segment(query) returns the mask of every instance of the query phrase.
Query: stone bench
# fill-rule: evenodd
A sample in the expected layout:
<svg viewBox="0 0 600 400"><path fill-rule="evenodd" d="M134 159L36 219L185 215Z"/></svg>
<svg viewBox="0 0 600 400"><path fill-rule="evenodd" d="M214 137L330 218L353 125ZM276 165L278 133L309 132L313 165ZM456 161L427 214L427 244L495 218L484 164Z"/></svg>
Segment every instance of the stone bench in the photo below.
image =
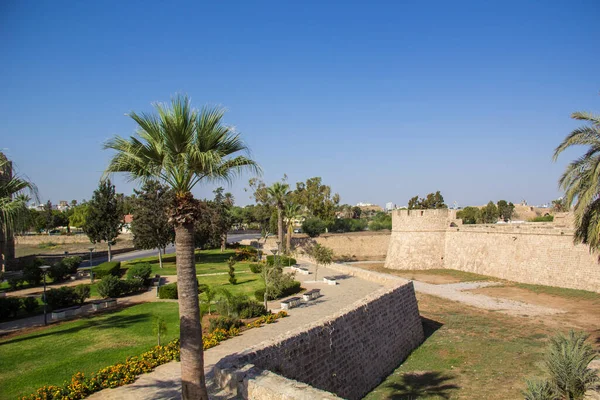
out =
<svg viewBox="0 0 600 400"><path fill-rule="evenodd" d="M336 279L337 278L330 276L328 276L323 278L323 281L329 285L335 285L337 284Z"/></svg>
<svg viewBox="0 0 600 400"><path fill-rule="evenodd" d="M296 307L301 304L302 300L301 298L297 297L294 297L281 301L281 309L283 310L290 309Z"/></svg>
<svg viewBox="0 0 600 400"><path fill-rule="evenodd" d="M80 314L81 310L81 306L73 306L71 307L65 308L52 311L51 315L52 319L62 319L67 317L76 315Z"/></svg>
<svg viewBox="0 0 600 400"><path fill-rule="evenodd" d="M308 269L304 267L300 267L292 266L291 268L292 270L297 272L300 274L305 275L309 275L310 273Z"/></svg>
<svg viewBox="0 0 600 400"><path fill-rule="evenodd" d="M93 301L92 304L93 311L97 311L103 309L114 307L117 305L117 299L107 298L109 299L104 299Z"/></svg>
<svg viewBox="0 0 600 400"><path fill-rule="evenodd" d="M304 301L309 301L317 298L320 297L320 289L313 289L304 293L303 292L303 297Z"/></svg>

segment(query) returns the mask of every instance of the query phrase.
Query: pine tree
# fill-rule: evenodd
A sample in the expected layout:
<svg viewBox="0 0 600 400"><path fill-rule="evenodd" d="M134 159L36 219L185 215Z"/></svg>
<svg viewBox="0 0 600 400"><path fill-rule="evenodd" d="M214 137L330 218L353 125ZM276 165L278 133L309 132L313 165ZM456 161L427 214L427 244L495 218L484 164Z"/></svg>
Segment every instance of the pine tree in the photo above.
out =
<svg viewBox="0 0 600 400"><path fill-rule="evenodd" d="M115 189L110 180L104 180L99 183L98 189L94 191L93 197L88 204L88 213L84 230L93 244L105 241L108 245L108 260L112 260L111 247L118 236L123 223L123 216L120 204L115 193Z"/></svg>

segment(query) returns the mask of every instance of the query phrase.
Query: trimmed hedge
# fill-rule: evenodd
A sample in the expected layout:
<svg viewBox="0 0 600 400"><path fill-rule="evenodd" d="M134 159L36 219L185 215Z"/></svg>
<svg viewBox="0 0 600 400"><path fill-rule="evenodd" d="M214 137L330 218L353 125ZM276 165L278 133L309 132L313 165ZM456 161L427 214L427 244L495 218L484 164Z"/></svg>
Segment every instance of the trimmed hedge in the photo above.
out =
<svg viewBox="0 0 600 400"><path fill-rule="evenodd" d="M159 298L162 299L178 299L178 294L177 283L171 283L161 286L159 289Z"/></svg>
<svg viewBox="0 0 600 400"><path fill-rule="evenodd" d="M101 281L98 285L98 293L104 298L118 297L136 293L142 291L144 288L144 280L137 278L122 280L114 276L108 276Z"/></svg>
<svg viewBox="0 0 600 400"><path fill-rule="evenodd" d="M76 293L75 289L71 287L64 286L62 287L48 290L46 293L46 302L50 308L54 310L57 309L73 306L79 304L80 298Z"/></svg>
<svg viewBox="0 0 600 400"><path fill-rule="evenodd" d="M278 261L279 265L280 266L284 267L289 265L290 266L294 265L297 263L295 258L284 256L277 256ZM269 266L270 266L274 265L275 261L275 257L274 255L270 255L266 257L266 261Z"/></svg>
<svg viewBox="0 0 600 400"><path fill-rule="evenodd" d="M114 261L112 262L106 262L92 268L92 272L93 272L95 277L101 279L111 275L116 277L120 277L120 271L121 263L118 261Z"/></svg>
<svg viewBox="0 0 600 400"><path fill-rule="evenodd" d="M252 263L251 265L250 263L250 268L251 272L255 273L259 273L262 272L262 265L259 263Z"/></svg>
<svg viewBox="0 0 600 400"><path fill-rule="evenodd" d="M224 316L219 317L210 319L209 322L209 332L213 332L217 329L221 329L227 331L229 331L231 327L239 328L245 324L238 319Z"/></svg>
<svg viewBox="0 0 600 400"><path fill-rule="evenodd" d="M152 266L148 263L143 263L137 264L131 266L127 271L127 279L139 278L143 280L149 279L152 272Z"/></svg>

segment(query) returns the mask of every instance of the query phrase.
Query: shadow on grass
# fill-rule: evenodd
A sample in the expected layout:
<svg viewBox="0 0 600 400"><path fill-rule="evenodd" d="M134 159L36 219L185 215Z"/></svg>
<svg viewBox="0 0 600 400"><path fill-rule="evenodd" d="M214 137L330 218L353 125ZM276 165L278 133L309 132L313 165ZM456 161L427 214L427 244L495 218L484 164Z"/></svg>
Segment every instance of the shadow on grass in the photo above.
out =
<svg viewBox="0 0 600 400"><path fill-rule="evenodd" d="M460 388L459 386L451 383L453 377L436 371L431 372L415 373L407 373L402 376L399 381L389 383L385 385L385 388L391 390L393 393L386 397L387 399L400 400L408 400L433 397L438 397L444 399L448 399L452 396L452 391Z"/></svg>
<svg viewBox="0 0 600 400"><path fill-rule="evenodd" d="M425 317L421 316L422 326L423 324L424 337L424 341L426 340L431 336L439 329L443 326L443 324L437 321L429 319Z"/></svg>
<svg viewBox="0 0 600 400"><path fill-rule="evenodd" d="M4 345L50 336L55 336L75 333L85 329L92 329L99 330L128 327L132 324L148 320L153 316L149 313L145 313L130 316L112 315L99 321L96 316L83 317L82 319L78 320L79 323L69 328L48 331L46 328L38 334L19 336L0 343L0 347ZM89 334L93 334L92 330Z"/></svg>

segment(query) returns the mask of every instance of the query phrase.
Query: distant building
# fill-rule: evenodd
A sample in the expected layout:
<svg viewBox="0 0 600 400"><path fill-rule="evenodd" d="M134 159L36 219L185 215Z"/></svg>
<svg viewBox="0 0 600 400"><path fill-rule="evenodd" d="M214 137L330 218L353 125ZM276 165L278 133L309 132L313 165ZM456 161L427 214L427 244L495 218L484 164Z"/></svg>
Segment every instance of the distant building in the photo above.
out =
<svg viewBox="0 0 600 400"><path fill-rule="evenodd" d="M390 211L395 209L396 207L397 206L393 203L391 202L387 202L389 203L386 203L385 207L386 211Z"/></svg>

